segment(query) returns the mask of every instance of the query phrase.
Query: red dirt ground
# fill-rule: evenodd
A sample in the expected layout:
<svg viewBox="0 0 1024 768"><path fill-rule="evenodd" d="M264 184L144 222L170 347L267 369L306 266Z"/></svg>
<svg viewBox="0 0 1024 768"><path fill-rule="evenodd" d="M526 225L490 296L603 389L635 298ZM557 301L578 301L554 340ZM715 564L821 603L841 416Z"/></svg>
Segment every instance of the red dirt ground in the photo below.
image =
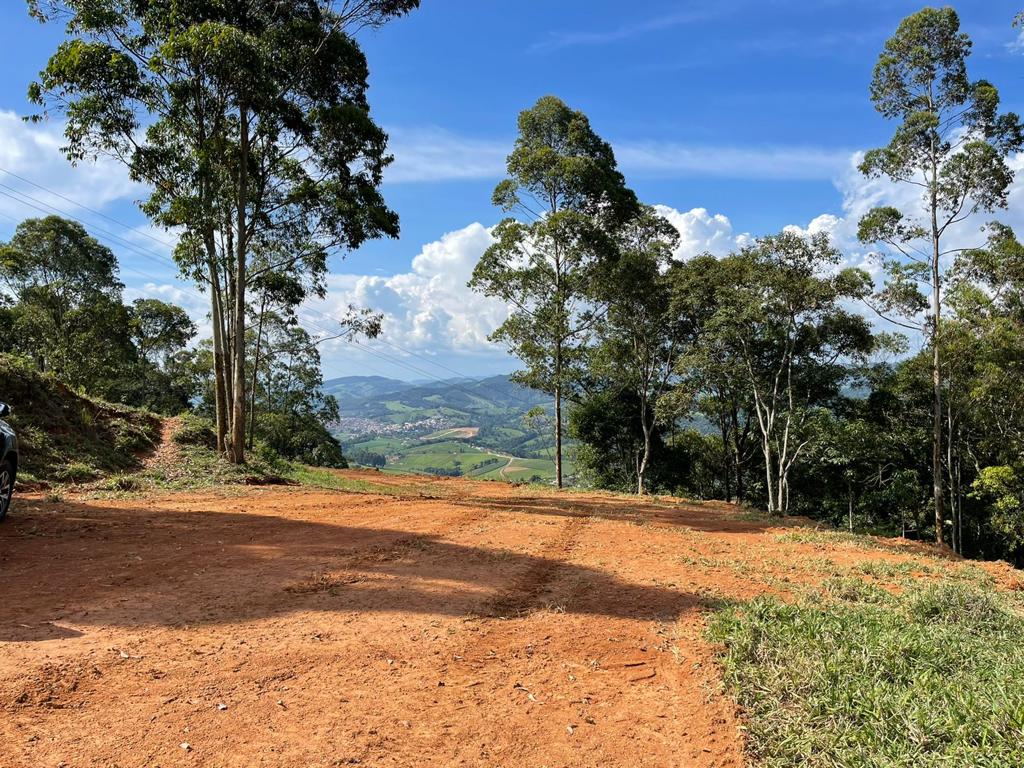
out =
<svg viewBox="0 0 1024 768"><path fill-rule="evenodd" d="M0 535L0 766L232 766L742 766L742 728L702 633L705 615L717 598L743 598L825 578L814 565L904 556L839 547L823 558L820 547L780 540L780 530L742 519L730 505L540 491L495 483L396 478L371 472L345 472L346 476L419 494L390 496L292 488L262 488L113 500L19 498Z"/></svg>

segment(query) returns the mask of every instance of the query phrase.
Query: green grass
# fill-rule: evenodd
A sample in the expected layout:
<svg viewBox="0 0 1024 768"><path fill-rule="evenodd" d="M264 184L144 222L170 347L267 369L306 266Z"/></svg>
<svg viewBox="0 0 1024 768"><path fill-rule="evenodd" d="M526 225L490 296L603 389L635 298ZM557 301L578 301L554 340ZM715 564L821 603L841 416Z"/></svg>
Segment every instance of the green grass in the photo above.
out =
<svg viewBox="0 0 1024 768"><path fill-rule="evenodd" d="M863 549L870 549L895 552L904 552L905 548L898 544L880 540L871 536L840 531L826 530L812 530L801 528L779 534L775 537L775 541L808 544L819 548L836 547Z"/></svg>
<svg viewBox="0 0 1024 768"><path fill-rule="evenodd" d="M721 659L726 681L745 711L750 756L754 765L766 768L868 768L1016 768L1024 764L1024 618L1012 600L993 591L958 581L911 585L898 595L855 579L833 579L822 589L789 605L769 596L723 610L712 619L709 634L724 647Z"/></svg>
<svg viewBox="0 0 1024 768"><path fill-rule="evenodd" d="M336 471L296 464L286 474L287 479L304 486L358 493L385 495L422 495L421 489L414 485L397 486L380 484L343 476Z"/></svg>

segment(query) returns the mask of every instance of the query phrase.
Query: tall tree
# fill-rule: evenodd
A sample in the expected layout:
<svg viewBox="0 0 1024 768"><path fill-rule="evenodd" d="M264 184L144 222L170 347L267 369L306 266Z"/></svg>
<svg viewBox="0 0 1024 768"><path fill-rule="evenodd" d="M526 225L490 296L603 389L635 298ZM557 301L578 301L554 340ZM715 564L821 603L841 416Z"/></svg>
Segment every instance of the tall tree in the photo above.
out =
<svg viewBox="0 0 1024 768"><path fill-rule="evenodd" d="M506 218L494 230L496 241L478 262L469 285L483 294L500 298L513 307L510 316L491 336L504 343L527 367L515 375L517 382L553 395L556 485L563 486L563 400L578 382L582 354L604 312L593 301L593 284L599 266L615 254L614 232L636 212L638 203L618 169L611 146L594 132L586 116L552 96L545 96L518 117L519 136L507 161L508 178L497 184L493 202L507 212L515 212L520 218Z"/></svg>
<svg viewBox="0 0 1024 768"><path fill-rule="evenodd" d="M417 6L418 0L350 0L345 2L256 0L246 3L96 0L28 0L31 12L42 19L65 18L69 39L61 44L30 91L31 99L66 116L67 153L72 162L107 153L124 160L133 178L154 188L143 208L159 225L179 227L184 232L176 256L183 270L210 291L214 341L218 446L236 463L245 459L247 288L260 271L250 267L261 242L288 243L288 260L299 265L325 248L354 248L368 238L398 234L397 216L387 208L377 189L388 161L385 136L368 115L366 58L348 32L364 25L376 26Z"/></svg>
<svg viewBox="0 0 1024 768"><path fill-rule="evenodd" d="M736 282L720 284L713 301L714 312L696 342L698 353L682 361L685 366L707 361L714 366L723 347L742 362L745 383L750 392L764 460L768 512L783 515L789 508L789 473L815 432L810 427L820 408L834 398L849 374L844 362L871 349L873 339L865 319L842 308L843 302L863 296L871 282L865 272L855 269L835 270L842 258L823 233L806 238L790 233L759 239L757 244L725 260ZM700 355L701 346L710 352Z"/></svg>
<svg viewBox="0 0 1024 768"><path fill-rule="evenodd" d="M721 442L722 485L725 497L743 502L746 497L748 466L756 457L757 447L754 441L753 406L745 363L737 348L724 337L706 333L708 325L715 317L720 300L744 280L745 265L738 259L719 259L709 254L702 254L674 267L669 275L672 288L671 311L676 322L684 326L691 341L677 362L678 383L659 405L668 419L690 418L695 411L716 425Z"/></svg>
<svg viewBox="0 0 1024 768"><path fill-rule="evenodd" d="M117 277L117 260L109 249L91 237L80 224L55 216L28 220L19 224L10 242L0 245L0 278L15 302L12 311L14 346L32 358L40 370L50 371L68 383L109 399L120 399L123 393L124 369L132 363L134 355L128 333L128 312L121 302L122 285Z"/></svg>
<svg viewBox="0 0 1024 768"><path fill-rule="evenodd" d="M644 494L646 473L651 462L652 444L658 401L667 390L684 341L684 327L671 313L671 277L666 274L672 262L672 252L679 239L678 231L652 208L644 205L637 216L623 227L618 238L618 252L614 260L598 273L593 292L593 297L607 308L604 320L598 327L598 344L592 356L591 374L626 390L636 399L643 440L634 462L637 494Z"/></svg>
<svg viewBox="0 0 1024 768"><path fill-rule="evenodd" d="M881 257L890 279L879 297L881 311L921 319L921 328L929 338L932 355L932 484L936 540L942 543L944 526L942 370L942 312L945 263L960 249L947 246L951 228L978 212L1004 207L1012 174L1006 162L1007 155L1024 145L1024 135L1016 114L998 114L999 98L996 88L984 80L970 81L965 63L972 47L968 36L960 31L957 13L949 8L926 8L903 20L880 54L869 89L876 109L887 119L900 121L888 146L866 152L860 170L869 177L882 177L920 189L919 203L903 211L893 207L879 207L866 214L860 222L859 237L863 242L883 244L888 252Z"/></svg>

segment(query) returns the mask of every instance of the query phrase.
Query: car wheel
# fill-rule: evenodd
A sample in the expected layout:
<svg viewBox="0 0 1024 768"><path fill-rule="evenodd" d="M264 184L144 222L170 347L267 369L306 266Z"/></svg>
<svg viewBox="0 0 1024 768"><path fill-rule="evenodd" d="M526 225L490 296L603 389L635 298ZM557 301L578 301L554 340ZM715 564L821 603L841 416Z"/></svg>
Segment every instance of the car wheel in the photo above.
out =
<svg viewBox="0 0 1024 768"><path fill-rule="evenodd" d="M6 459L0 462L0 522L6 517L11 501L14 485L14 472L13 467L10 461Z"/></svg>

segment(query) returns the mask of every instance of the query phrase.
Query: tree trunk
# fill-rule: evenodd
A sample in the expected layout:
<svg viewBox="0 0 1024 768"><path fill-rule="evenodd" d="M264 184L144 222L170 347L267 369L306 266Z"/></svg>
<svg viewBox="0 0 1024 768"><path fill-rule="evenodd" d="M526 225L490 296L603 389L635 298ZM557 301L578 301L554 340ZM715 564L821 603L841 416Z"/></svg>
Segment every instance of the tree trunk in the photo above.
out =
<svg viewBox="0 0 1024 768"><path fill-rule="evenodd" d="M935 517L935 539L938 544L943 544L944 508L942 473L942 389L940 348L941 336L940 244L937 217L938 203L936 185L938 183L936 166L933 160L930 202L933 252L932 259L933 351L932 368L933 390L933 464L932 468L933 482L933 494Z"/></svg>
<svg viewBox="0 0 1024 768"><path fill-rule="evenodd" d="M720 430L722 439L723 453L723 467L725 499L728 503L732 501L731 484L731 468L732 458L730 454L727 420L723 413L720 419Z"/></svg>
<svg viewBox="0 0 1024 768"><path fill-rule="evenodd" d="M245 357L245 311L246 253L247 247L246 220L248 201L248 171L249 149L248 112L246 106L242 105L239 110L239 165L236 244L236 258L234 296L234 345L233 374L233 403L231 425L232 462L236 464L245 463L245 410L246 406L244 361Z"/></svg>
<svg viewBox="0 0 1024 768"><path fill-rule="evenodd" d="M637 495L644 495L645 491L644 482L645 474L649 463L651 448L651 437L652 427L648 422L648 408L644 401L641 408L641 418L644 440L642 457L638 467L637 478Z"/></svg>
<svg viewBox="0 0 1024 768"><path fill-rule="evenodd" d="M554 425L555 433L555 459L556 487L560 490L563 486L562 450L562 388L561 384L562 370L562 355L561 342L557 342L555 350L555 385L554 389L555 403Z"/></svg>
<svg viewBox="0 0 1024 768"><path fill-rule="evenodd" d="M737 502L742 503L746 500L743 470L745 465L745 460L742 455L749 435L749 416L741 432L739 420L739 410L734 400L731 411L732 423L734 471L733 475Z"/></svg>
<svg viewBox="0 0 1024 768"><path fill-rule="evenodd" d="M848 483L848 522L849 532L853 533L854 529L853 520L853 511L854 509L852 484Z"/></svg>
<svg viewBox="0 0 1024 768"><path fill-rule="evenodd" d="M767 438L763 438L763 444L762 448L765 460L766 480L766 489L768 500L768 510L769 514L775 514L779 512L776 503L772 469L772 455L769 442Z"/></svg>
<svg viewBox="0 0 1024 768"><path fill-rule="evenodd" d="M208 264L211 286L211 317L213 328L215 412L216 428L216 450L220 453L227 455L227 417L228 403L225 382L227 374L225 356L225 346L222 297L219 272L216 265L216 252L212 234L207 235Z"/></svg>
<svg viewBox="0 0 1024 768"><path fill-rule="evenodd" d="M254 363L250 397L249 414L249 426L247 447L249 451L253 450L256 409L256 402L258 378L258 370L260 362L261 347L264 319L266 307L266 295L264 294L261 303L257 329L256 342L254 354Z"/></svg>
<svg viewBox="0 0 1024 768"><path fill-rule="evenodd" d="M555 459L556 487L560 489L563 487L562 450L562 401L561 388L560 384L556 384L555 389Z"/></svg>

